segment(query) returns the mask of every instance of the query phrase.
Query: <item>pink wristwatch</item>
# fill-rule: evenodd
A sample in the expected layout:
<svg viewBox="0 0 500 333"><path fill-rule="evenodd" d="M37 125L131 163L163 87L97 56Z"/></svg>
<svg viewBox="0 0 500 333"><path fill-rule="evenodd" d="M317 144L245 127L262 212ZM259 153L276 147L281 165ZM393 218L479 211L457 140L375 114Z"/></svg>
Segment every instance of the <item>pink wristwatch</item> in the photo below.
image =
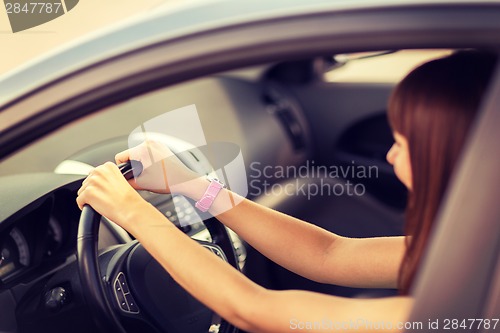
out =
<svg viewBox="0 0 500 333"><path fill-rule="evenodd" d="M207 212L210 208L213 203L213 202L220 191L224 186L224 184L217 179L213 178L215 179L208 179L211 181L207 189L200 200L195 203L195 207L199 209L202 212Z"/></svg>

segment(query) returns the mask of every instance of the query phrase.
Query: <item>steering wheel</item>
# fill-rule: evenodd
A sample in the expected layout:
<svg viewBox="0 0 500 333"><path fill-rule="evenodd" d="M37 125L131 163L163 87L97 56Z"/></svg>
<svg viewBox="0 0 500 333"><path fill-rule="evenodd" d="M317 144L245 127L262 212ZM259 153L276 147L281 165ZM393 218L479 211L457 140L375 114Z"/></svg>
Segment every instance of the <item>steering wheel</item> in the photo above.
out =
<svg viewBox="0 0 500 333"><path fill-rule="evenodd" d="M101 217L91 206L85 205L81 213L78 231L77 246L78 268L85 299L96 324L104 332L150 332L187 333L214 332L233 333L239 331L195 299L174 281L168 273L145 249L139 242L135 241L110 249L98 255L98 234ZM203 246L239 270L234 248L229 235L224 225L214 218L209 218L204 223L212 238L212 242L197 241ZM118 166L126 178L132 177L133 172L140 174L143 165L136 161L131 161Z"/></svg>

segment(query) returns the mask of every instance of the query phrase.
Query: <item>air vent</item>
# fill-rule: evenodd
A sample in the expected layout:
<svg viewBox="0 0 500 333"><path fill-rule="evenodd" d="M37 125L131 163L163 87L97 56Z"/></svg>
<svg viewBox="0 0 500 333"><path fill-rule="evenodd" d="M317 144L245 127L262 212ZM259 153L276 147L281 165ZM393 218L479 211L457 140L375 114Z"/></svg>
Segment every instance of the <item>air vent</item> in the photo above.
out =
<svg viewBox="0 0 500 333"><path fill-rule="evenodd" d="M306 144L304 130L293 110L293 105L277 90L273 88L268 88L264 94L264 102L268 111L278 119L290 139L294 149L298 151L305 149Z"/></svg>

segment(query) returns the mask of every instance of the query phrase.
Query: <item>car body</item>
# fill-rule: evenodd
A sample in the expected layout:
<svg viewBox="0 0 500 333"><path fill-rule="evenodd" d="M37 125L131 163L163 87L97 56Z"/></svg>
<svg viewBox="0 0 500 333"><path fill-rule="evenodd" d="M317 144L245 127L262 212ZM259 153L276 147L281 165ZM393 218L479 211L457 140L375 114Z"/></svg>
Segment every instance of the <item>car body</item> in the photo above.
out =
<svg viewBox="0 0 500 333"><path fill-rule="evenodd" d="M13 278L4 272L0 289L1 316L0 332L31 332L41 328L56 332L87 322L91 315L77 276L69 273L74 263L79 211L73 201L82 178L75 166L97 165L113 158L114 153L127 148L127 135L138 125L175 108L196 104L207 141L233 142L241 149L249 179L249 198L347 236L360 237L402 234L405 192L384 160L392 139L385 117L386 101L395 83L327 83L322 75L329 68L342 65L333 55L412 49L453 49L474 48L497 50L500 45L500 1L280 1L210 2L175 10L164 9L119 25L70 45L0 78L0 185L0 237L17 255L13 268L20 271ZM499 247L500 243L499 179L500 159L498 151L500 116L500 74L496 74L444 205L413 294L416 302L409 321L427 323L430 318L441 320L498 318L500 293ZM266 192L262 180L269 180L268 188L317 184L327 177L280 175L274 171L289 166L307 166L309 173L315 166L377 166L378 177L359 180L368 192L361 196L337 195L333 197ZM300 288L351 297L395 295L395 290L357 290L313 283L280 268L233 236L243 273L264 286L277 289ZM68 305L52 312L47 310L47 292L62 284L74 291ZM108 222L103 232L101 250L130 241L130 237ZM146 197L163 209L172 200ZM350 180L348 175L333 180L333 185ZM263 172L262 166L269 166L270 177ZM481 331L469 326L463 331ZM253 187L250 180L260 181Z"/></svg>

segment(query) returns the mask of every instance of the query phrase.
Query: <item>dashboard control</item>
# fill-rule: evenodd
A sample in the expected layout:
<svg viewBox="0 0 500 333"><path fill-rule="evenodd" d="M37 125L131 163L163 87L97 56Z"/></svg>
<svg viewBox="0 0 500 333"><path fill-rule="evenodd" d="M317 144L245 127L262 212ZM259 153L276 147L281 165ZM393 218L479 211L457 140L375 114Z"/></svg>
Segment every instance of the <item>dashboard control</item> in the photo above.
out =
<svg viewBox="0 0 500 333"><path fill-rule="evenodd" d="M300 151L307 148L307 134L304 128L304 124L300 121L299 116L295 108L294 104L287 95L275 87L268 86L263 96L264 102L269 113L275 116L281 124L285 132L288 136L295 150Z"/></svg>
<svg viewBox="0 0 500 333"><path fill-rule="evenodd" d="M114 292L119 306L121 310L127 313L135 313L133 314L139 313L139 309L134 299L131 294L123 272L120 272L116 278L114 282Z"/></svg>
<svg viewBox="0 0 500 333"><path fill-rule="evenodd" d="M65 288L61 287L57 287L52 289L45 294L45 306L49 311L54 312L58 311L67 303L68 295L68 294Z"/></svg>

